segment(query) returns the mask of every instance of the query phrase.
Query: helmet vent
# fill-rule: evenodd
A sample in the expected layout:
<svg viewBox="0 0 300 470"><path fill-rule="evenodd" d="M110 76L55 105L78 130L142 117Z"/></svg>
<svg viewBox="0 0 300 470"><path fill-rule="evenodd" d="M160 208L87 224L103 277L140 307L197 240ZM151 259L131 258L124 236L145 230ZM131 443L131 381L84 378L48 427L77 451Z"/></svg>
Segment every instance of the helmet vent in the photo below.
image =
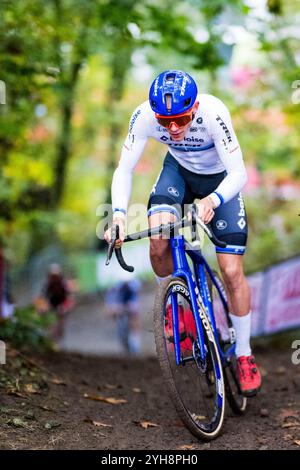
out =
<svg viewBox="0 0 300 470"><path fill-rule="evenodd" d="M166 107L168 112L170 112L172 108L172 95L170 94L165 94L165 101Z"/></svg>
<svg viewBox="0 0 300 470"><path fill-rule="evenodd" d="M184 103L184 107L188 107L189 106L191 102L191 98L189 98L185 100Z"/></svg>
<svg viewBox="0 0 300 470"><path fill-rule="evenodd" d="M169 84L174 83L175 79L175 74L173 73L169 74L166 77L166 84Z"/></svg>

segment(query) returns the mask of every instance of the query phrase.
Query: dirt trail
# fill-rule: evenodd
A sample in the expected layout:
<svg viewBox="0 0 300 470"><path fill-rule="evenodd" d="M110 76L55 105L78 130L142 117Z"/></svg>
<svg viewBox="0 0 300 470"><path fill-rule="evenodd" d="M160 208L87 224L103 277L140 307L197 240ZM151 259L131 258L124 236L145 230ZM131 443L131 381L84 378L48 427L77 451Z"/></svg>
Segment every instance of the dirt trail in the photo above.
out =
<svg viewBox="0 0 300 470"><path fill-rule="evenodd" d="M135 449L174 450L186 445L194 449L300 449L300 367L291 364L291 350L280 352L269 350L256 355L264 376L263 389L257 398L251 399L247 415L243 417L234 417L228 409L223 435L211 443L198 442L181 423L167 395L156 359L147 357L138 360L92 357L58 353L34 358L43 368L37 367L15 355L9 355L4 378L2 369L0 395L0 449ZM112 404L86 398L84 394L126 400L126 403ZM159 425L145 429L137 423L147 421Z"/></svg>

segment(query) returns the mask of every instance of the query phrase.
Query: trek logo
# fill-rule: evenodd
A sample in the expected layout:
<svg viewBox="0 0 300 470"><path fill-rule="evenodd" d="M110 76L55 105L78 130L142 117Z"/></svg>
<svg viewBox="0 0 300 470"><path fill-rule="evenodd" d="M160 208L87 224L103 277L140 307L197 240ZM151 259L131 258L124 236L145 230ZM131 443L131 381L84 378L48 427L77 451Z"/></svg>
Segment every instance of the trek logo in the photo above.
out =
<svg viewBox="0 0 300 470"><path fill-rule="evenodd" d="M157 96L158 88L158 83L159 79L157 78L154 84L154 90L153 95L156 96Z"/></svg>
<svg viewBox="0 0 300 470"><path fill-rule="evenodd" d="M222 128L223 129L225 133L229 143L232 142L232 138L230 133L226 125L219 115L218 115L216 119L216 120Z"/></svg>
<svg viewBox="0 0 300 470"><path fill-rule="evenodd" d="M141 110L138 110L133 116L130 122L129 129L129 133L131 133L136 120L141 113Z"/></svg>
<svg viewBox="0 0 300 470"><path fill-rule="evenodd" d="M180 96L184 96L185 91L187 82L189 82L189 79L186 75L183 79L182 85L181 89Z"/></svg>

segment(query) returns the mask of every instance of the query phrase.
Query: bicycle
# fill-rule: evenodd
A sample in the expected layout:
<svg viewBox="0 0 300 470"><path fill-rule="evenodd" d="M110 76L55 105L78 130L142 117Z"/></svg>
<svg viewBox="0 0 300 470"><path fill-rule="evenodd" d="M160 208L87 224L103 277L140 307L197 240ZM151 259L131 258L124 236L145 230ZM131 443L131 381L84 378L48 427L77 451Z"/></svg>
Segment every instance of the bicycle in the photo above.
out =
<svg viewBox="0 0 300 470"><path fill-rule="evenodd" d="M242 394L239 386L235 353L235 333L230 317L225 287L219 275L210 268L200 249L196 249L177 231L183 226L192 228L192 241L199 240L197 225L201 227L212 242L218 246L225 247L226 243L217 239L209 227L198 217L195 205L191 205L190 220L184 219L126 236L124 242L128 242L158 234L169 233L174 266L172 277L161 284L156 295L154 306L154 333L158 360L173 403L179 415L186 426L196 437L207 441L215 438L220 434L224 422L226 397L234 414L243 415L246 410L247 400ZM114 250L114 245L118 235L118 226L112 226L112 239L108 249L106 264L108 264ZM120 247L115 251L120 267L132 273L134 268L126 264ZM187 254L191 261L189 266Z"/></svg>

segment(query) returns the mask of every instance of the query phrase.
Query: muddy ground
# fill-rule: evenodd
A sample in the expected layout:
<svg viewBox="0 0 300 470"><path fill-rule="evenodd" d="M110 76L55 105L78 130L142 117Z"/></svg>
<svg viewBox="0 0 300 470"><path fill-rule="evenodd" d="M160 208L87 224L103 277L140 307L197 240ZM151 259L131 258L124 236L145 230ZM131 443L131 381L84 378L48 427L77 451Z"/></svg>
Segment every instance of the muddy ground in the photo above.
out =
<svg viewBox="0 0 300 470"><path fill-rule="evenodd" d="M194 449L300 449L300 367L291 363L291 348L280 352L270 349L260 349L256 356L263 372L263 387L258 397L249 400L248 413L243 417L235 417L228 408L223 435L209 443L198 442L181 423L166 392L156 358L127 359L88 357L75 354L57 353L40 356L27 354L23 355L9 348L6 366L0 366L0 449L148 449L159 450ZM107 401L94 401L95 397L114 399ZM156 426L146 426L149 422Z"/></svg>

